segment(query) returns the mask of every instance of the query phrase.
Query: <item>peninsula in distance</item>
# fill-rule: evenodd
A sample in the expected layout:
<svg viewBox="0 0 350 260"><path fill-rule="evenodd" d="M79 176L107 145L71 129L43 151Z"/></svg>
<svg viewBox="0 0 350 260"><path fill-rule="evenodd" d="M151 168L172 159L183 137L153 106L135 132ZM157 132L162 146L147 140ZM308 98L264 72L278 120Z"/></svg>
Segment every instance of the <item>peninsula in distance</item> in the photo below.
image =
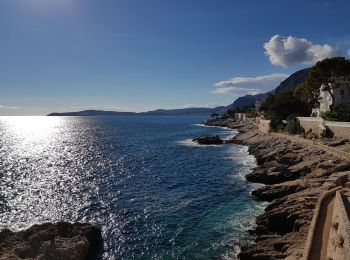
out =
<svg viewBox="0 0 350 260"><path fill-rule="evenodd" d="M266 93L259 94L253 95L245 95L239 98L229 105L225 106L220 106L213 108L194 108L196 107L177 109L160 109L144 112L138 112L140 113L132 112L109 111L95 110L88 110L73 112L51 113L47 116L193 116L204 115L221 114L225 114L229 110L233 110L237 108L243 107L250 106L254 105L257 101L263 101L267 97L268 93L272 93L291 89L300 84L303 83L307 76L310 69L306 68L298 71L294 73L281 82L276 88Z"/></svg>

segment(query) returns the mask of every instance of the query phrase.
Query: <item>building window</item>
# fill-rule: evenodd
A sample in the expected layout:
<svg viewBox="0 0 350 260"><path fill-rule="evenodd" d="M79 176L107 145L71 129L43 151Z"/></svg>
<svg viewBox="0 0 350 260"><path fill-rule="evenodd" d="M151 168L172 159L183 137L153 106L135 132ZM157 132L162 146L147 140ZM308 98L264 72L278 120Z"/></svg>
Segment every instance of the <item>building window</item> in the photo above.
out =
<svg viewBox="0 0 350 260"><path fill-rule="evenodd" d="M340 96L343 98L345 96L345 92L342 88L342 90L340 90Z"/></svg>

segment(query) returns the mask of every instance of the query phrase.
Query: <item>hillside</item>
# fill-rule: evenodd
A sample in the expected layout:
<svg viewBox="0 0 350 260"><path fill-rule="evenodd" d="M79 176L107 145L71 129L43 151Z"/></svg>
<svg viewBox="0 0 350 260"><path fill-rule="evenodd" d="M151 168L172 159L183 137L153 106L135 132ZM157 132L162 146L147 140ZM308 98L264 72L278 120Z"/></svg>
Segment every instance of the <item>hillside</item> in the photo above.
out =
<svg viewBox="0 0 350 260"><path fill-rule="evenodd" d="M310 68L306 68L298 71L289 76L288 78L283 81L273 90L269 92L264 93L255 95L246 95L237 99L231 104L228 106L228 109L232 109L253 104L257 101L261 101L265 99L266 98L268 93L278 92L281 91L291 89L302 83L306 78L307 77L310 70Z"/></svg>
<svg viewBox="0 0 350 260"><path fill-rule="evenodd" d="M277 92L294 88L298 85L304 82L307 77L310 70L310 68L306 68L298 71L294 73L286 79L280 83L280 85L274 90Z"/></svg>

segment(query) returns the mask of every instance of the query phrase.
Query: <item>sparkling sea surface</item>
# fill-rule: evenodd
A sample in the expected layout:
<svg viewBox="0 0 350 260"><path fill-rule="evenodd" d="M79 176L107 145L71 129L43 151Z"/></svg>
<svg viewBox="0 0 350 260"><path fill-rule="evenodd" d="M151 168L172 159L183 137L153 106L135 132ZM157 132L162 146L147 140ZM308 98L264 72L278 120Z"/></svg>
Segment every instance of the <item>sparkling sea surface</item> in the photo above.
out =
<svg viewBox="0 0 350 260"><path fill-rule="evenodd" d="M238 243L240 239L244 241L252 239L245 232L254 225L255 217L263 212L264 204L254 201L249 193L258 185L245 182L244 176L251 171L255 165L255 159L248 154L247 147L237 145L207 146L196 145L191 139L204 134L219 134L223 139L235 135L233 130L199 125L205 117L0 117L0 229L8 228L15 231L27 228L34 224L63 220L87 222L100 226L103 232L104 246L100 259L231 259L235 257L239 249Z"/></svg>

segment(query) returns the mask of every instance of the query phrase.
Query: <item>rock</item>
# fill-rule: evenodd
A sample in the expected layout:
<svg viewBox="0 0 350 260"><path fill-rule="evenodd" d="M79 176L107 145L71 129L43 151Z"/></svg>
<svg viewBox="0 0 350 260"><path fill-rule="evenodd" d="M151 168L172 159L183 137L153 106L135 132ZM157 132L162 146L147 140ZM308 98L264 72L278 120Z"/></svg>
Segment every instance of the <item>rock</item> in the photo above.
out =
<svg viewBox="0 0 350 260"><path fill-rule="evenodd" d="M347 139L340 139L342 140L338 140L327 143L328 146L332 146L333 147L343 145L349 142L349 140Z"/></svg>
<svg viewBox="0 0 350 260"><path fill-rule="evenodd" d="M252 195L261 200L267 201L271 201L276 199L281 198L301 190L305 189L307 187L302 186L300 183L296 182L291 182L291 184L280 185L266 186L263 187L253 191Z"/></svg>
<svg viewBox="0 0 350 260"><path fill-rule="evenodd" d="M253 191L252 195L257 199L271 202L265 209L264 213L256 218L256 228L250 231L256 238L255 243L241 246L240 259L302 259L303 250L317 201L322 193L337 186L346 184L350 179L350 163L315 147L291 142L287 139L268 134L260 134L252 125L239 128L245 129L245 133L240 132L233 141L240 144L249 146L249 153L255 156L259 166L254 169L252 173L245 176L248 181L261 183L269 185ZM316 138L308 133L309 138Z"/></svg>
<svg viewBox="0 0 350 260"><path fill-rule="evenodd" d="M0 232L0 259L42 259L73 260L94 259L96 256L101 246L102 242L101 230L98 228L89 224L75 223L59 222L57 223L47 223L40 225L35 225L26 230L17 232L13 232L9 230L4 230Z"/></svg>
<svg viewBox="0 0 350 260"><path fill-rule="evenodd" d="M294 180L298 178L300 175L296 172L297 173L292 173L287 169L286 169L282 171L269 171L268 169L262 168L257 168L257 169L252 172L252 173L248 174L245 176L248 181L256 183L269 184L277 184L286 181Z"/></svg>
<svg viewBox="0 0 350 260"><path fill-rule="evenodd" d="M218 136L214 136L204 135L203 136L193 139L193 141L195 141L200 144L205 145L214 145L223 144L223 140Z"/></svg>

